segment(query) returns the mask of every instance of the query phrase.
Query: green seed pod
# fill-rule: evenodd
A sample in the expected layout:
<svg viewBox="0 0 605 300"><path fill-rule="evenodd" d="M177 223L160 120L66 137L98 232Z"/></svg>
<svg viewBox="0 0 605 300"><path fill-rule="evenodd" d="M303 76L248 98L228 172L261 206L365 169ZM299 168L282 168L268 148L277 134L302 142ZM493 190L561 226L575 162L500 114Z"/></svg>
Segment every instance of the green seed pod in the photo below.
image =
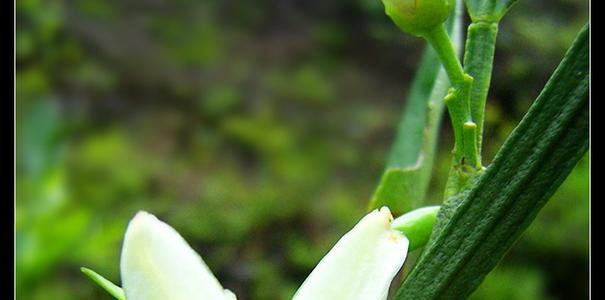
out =
<svg viewBox="0 0 605 300"><path fill-rule="evenodd" d="M421 36L444 22L448 17L455 3L455 0L382 0L385 7L385 12L402 31L418 36Z"/></svg>

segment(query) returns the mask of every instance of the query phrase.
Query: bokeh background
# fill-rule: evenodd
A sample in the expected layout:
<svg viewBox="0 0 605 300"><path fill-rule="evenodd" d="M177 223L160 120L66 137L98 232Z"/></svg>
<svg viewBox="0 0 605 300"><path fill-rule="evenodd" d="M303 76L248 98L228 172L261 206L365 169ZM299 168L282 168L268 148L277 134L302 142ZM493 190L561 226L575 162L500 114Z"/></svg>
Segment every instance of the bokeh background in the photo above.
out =
<svg viewBox="0 0 605 300"><path fill-rule="evenodd" d="M236 292L240 299L288 299L324 253L365 213L366 205L380 177L411 80L425 42L399 32L384 14L380 0L270 0L248 1L222 0L139 0L117 1L95 0L17 0L16 5L17 150L16 247L17 299L111 299L108 295L81 274L78 267L86 265L119 284L119 256L122 236L128 220L140 209L150 211L176 228L197 250L226 287ZM471 299L587 299L588 289L588 157L583 159L522 238L485 281ZM588 0L520 0L501 24L492 86L487 109L485 157L488 162L535 98L578 31L588 19ZM447 173L452 139L449 120L445 117L428 203L438 203Z"/></svg>

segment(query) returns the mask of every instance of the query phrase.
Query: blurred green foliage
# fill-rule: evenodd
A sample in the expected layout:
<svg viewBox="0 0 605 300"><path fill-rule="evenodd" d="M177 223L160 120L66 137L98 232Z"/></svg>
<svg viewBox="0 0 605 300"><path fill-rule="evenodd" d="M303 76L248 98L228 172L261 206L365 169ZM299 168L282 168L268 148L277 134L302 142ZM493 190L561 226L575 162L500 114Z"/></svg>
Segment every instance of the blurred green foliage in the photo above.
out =
<svg viewBox="0 0 605 300"><path fill-rule="evenodd" d="M78 271L80 266L88 266L119 283L119 251L125 225L138 209L148 210L175 227L199 251L224 285L245 299L288 299L324 253L362 214L381 174L407 90L423 46L422 41L400 34L384 14L380 1L213 1L112 1L90 0L63 1L17 0L16 52L17 56L17 294L19 299L110 299ZM521 240L474 295L472 299L553 299L586 298L588 285L588 157L581 162ZM586 18L588 2L583 0L520 1L502 22L487 116L485 158L489 160L534 99ZM444 127L430 197L433 203L439 200L447 172L452 141L450 128Z"/></svg>

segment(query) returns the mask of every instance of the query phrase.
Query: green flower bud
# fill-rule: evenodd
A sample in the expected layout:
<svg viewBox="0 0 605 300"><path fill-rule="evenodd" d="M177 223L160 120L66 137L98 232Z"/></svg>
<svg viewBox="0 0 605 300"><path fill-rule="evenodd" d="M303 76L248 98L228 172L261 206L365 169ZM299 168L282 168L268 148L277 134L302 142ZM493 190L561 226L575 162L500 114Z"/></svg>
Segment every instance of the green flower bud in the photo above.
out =
<svg viewBox="0 0 605 300"><path fill-rule="evenodd" d="M455 3L455 0L382 0L385 7L385 12L402 31L418 36L421 36L444 22L448 17Z"/></svg>

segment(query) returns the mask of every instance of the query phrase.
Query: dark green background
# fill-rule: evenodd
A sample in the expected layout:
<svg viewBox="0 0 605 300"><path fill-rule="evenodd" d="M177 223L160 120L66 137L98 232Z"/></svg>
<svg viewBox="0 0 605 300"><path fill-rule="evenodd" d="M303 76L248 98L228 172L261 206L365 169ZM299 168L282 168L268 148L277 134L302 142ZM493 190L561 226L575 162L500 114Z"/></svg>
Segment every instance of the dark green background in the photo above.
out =
<svg viewBox="0 0 605 300"><path fill-rule="evenodd" d="M17 298L22 299L111 299L78 271L80 266L87 266L119 283L119 253L124 227L137 210L148 210L176 228L203 257L222 283L243 299L288 299L325 252L362 216L382 172L406 94L425 42L399 32L384 14L380 0L278 0L270 1L192 0L114 1L92 0L57 1L19 0L17 4L17 235ZM475 294L472 299L586 299L588 291L588 159L583 159L534 223ZM520 0L501 24L488 107L484 157L488 162L542 88L588 15L588 0ZM453 137L446 117L430 191L430 202L438 203L448 169Z"/></svg>

